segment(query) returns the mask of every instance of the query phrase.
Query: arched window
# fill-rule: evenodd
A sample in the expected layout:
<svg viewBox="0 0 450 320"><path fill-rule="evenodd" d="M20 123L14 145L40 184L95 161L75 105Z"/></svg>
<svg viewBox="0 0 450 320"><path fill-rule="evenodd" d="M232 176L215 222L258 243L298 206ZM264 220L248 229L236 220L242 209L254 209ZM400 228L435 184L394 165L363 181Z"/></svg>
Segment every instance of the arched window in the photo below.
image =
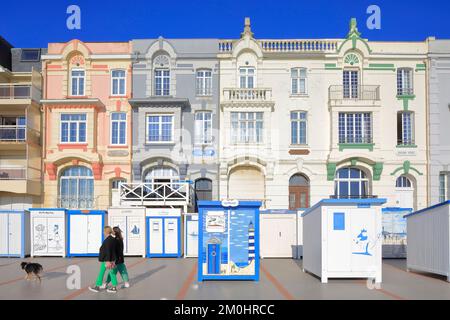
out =
<svg viewBox="0 0 450 320"><path fill-rule="evenodd" d="M65 169L61 174L59 183L60 187L59 204L62 208L84 209L93 207L94 193L94 182L92 170L83 166L75 166Z"/></svg>
<svg viewBox="0 0 450 320"><path fill-rule="evenodd" d="M166 55L162 54L155 57L153 62L154 72L154 95L159 96L170 96L170 58Z"/></svg>
<svg viewBox="0 0 450 320"><path fill-rule="evenodd" d="M411 183L410 179L405 176L400 176L396 181L396 188L412 188L412 183Z"/></svg>
<svg viewBox="0 0 450 320"><path fill-rule="evenodd" d="M335 196L338 198L366 198L369 194L369 180L364 172L357 168L353 168L347 167L338 170L336 175L335 182Z"/></svg>
<svg viewBox="0 0 450 320"><path fill-rule="evenodd" d="M305 176L301 174L296 174L290 178L289 185L289 209L292 210L307 208L310 206L310 186L309 179Z"/></svg>
<svg viewBox="0 0 450 320"><path fill-rule="evenodd" d="M174 180L178 180L178 172L174 169L170 167L164 166L159 166L161 167L156 167L152 168L145 174L144 178L144 182L150 183L155 182L170 182Z"/></svg>

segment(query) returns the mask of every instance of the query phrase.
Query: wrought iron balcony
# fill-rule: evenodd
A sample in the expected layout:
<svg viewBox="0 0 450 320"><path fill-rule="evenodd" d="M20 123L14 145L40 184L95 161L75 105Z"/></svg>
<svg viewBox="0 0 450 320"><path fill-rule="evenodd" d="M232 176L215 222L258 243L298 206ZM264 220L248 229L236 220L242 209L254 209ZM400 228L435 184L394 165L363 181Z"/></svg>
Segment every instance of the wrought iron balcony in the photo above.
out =
<svg viewBox="0 0 450 320"><path fill-rule="evenodd" d="M249 89L245 88L225 88L223 92L223 96L225 101L230 102L268 102L272 100L272 89L268 88L253 88Z"/></svg>
<svg viewBox="0 0 450 320"><path fill-rule="evenodd" d="M126 204L131 205L192 205L192 201L194 197L193 188L189 182L180 182L162 183L156 182L150 183L145 182L141 183L120 183L119 187L120 201L122 205Z"/></svg>
<svg viewBox="0 0 450 320"><path fill-rule="evenodd" d="M329 101L338 100L346 100L369 101L376 101L380 100L380 85L366 85L352 86L334 85L329 88Z"/></svg>
<svg viewBox="0 0 450 320"><path fill-rule="evenodd" d="M97 201L92 195L90 196L83 197L65 196L58 196L58 207L60 208L73 209L92 209L96 208Z"/></svg>

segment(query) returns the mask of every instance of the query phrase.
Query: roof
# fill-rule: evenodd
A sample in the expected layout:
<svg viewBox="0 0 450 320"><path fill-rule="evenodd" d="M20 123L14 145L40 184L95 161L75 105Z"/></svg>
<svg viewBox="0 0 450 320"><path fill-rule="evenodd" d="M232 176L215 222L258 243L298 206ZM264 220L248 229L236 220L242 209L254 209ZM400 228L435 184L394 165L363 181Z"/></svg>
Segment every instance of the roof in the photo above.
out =
<svg viewBox="0 0 450 320"><path fill-rule="evenodd" d="M312 207L306 210L302 215L302 217L306 216L307 215L317 208L323 206L328 205L326 206L341 205L351 205L355 206L368 205L370 206L373 205L377 206L382 205L387 202L387 199L381 198L373 198L369 199L323 199L316 204Z"/></svg>
<svg viewBox="0 0 450 320"><path fill-rule="evenodd" d="M447 201L440 203L424 209L408 214L403 217L406 218L419 214L426 212L439 207L447 205L450 205L450 200L447 200Z"/></svg>

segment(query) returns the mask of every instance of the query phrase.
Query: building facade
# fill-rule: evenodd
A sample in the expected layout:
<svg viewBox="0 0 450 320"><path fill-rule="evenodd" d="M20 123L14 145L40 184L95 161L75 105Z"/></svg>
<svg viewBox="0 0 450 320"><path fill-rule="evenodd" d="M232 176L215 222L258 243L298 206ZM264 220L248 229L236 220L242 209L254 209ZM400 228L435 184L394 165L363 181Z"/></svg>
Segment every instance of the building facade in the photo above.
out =
<svg viewBox="0 0 450 320"><path fill-rule="evenodd" d="M450 116L450 40L439 40L431 39L429 43L429 81L428 85L429 93L429 179L430 206L450 199Z"/></svg>
<svg viewBox="0 0 450 320"><path fill-rule="evenodd" d="M18 48L5 47L10 51L2 54L4 66L0 66L0 209L5 210L23 210L40 204L42 188L41 152L42 148L41 140L41 115L40 106L42 78L40 73L41 67L41 54L45 54L46 49ZM11 59L8 63L6 59Z"/></svg>
<svg viewBox="0 0 450 320"><path fill-rule="evenodd" d="M426 75L427 42L371 42L361 37L354 19L350 22L350 30L344 39L284 40L260 40L255 38L251 29L250 20L246 19L244 30L238 40L221 40L219 44L220 78L220 198L261 200L267 209L295 209L308 207L324 198L381 197L389 199L386 206L420 209L427 206Z"/></svg>
<svg viewBox="0 0 450 320"><path fill-rule="evenodd" d="M219 69L217 57L218 49L218 40L200 39L166 39L161 38L150 40L133 40L133 98L129 101L133 109L133 131L132 178L138 189L140 183L146 183L145 189L161 199L160 205L176 204L173 197L189 195L189 206L194 209L196 199L210 200L218 198L218 127L220 114L218 107Z"/></svg>
<svg viewBox="0 0 450 320"><path fill-rule="evenodd" d="M45 132L43 162L45 171L44 178L45 188L43 206L48 207L107 209L115 200L119 183L131 180L131 108L127 101L131 96L132 77L131 60L131 42L103 43L85 43L75 40L65 43L49 43L48 53L43 60L44 88L44 98L42 102L44 110L44 119L43 124Z"/></svg>

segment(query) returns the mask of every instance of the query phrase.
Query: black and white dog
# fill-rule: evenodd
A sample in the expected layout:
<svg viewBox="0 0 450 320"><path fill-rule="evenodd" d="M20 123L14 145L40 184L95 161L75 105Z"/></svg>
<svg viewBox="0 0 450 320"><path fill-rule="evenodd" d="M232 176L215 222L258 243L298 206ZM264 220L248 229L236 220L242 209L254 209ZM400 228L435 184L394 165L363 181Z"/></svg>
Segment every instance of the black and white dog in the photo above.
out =
<svg viewBox="0 0 450 320"><path fill-rule="evenodd" d="M26 276L25 279L27 280L31 280L34 275L35 279L41 281L41 277L40 274L42 273L43 269L42 265L38 263L32 263L22 262L21 264L21 268L26 272Z"/></svg>

